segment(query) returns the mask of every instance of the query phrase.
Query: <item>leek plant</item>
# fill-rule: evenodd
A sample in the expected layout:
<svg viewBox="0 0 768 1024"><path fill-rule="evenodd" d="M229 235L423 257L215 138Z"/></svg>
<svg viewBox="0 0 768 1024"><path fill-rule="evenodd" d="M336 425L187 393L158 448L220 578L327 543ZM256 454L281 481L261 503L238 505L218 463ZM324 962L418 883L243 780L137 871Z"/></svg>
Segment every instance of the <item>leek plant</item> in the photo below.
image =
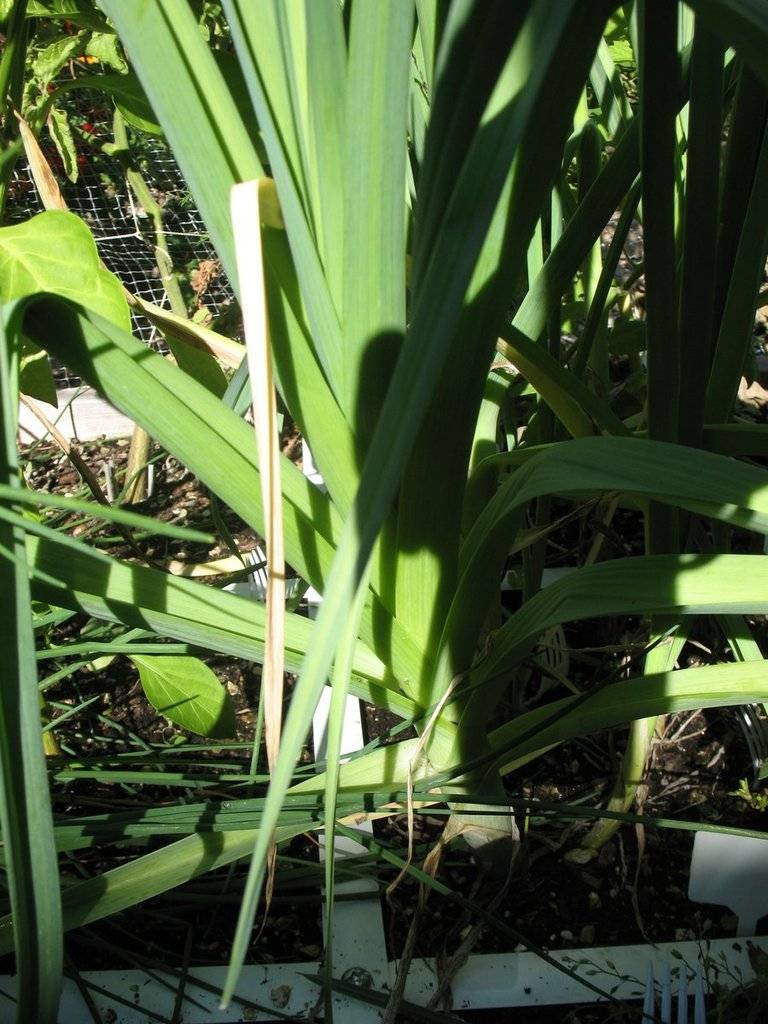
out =
<svg viewBox="0 0 768 1024"><path fill-rule="evenodd" d="M732 527L768 533L768 433L738 416L736 390L751 356L752 326L768 241L768 8L758 0L652 0L621 6L611 0L257 0L222 0L233 53L214 55L187 0L101 0L190 187L243 306L264 289L275 387L311 448L328 490L315 488L285 457L279 460L285 562L324 597L317 622L285 613L284 666L297 675L268 781L250 771L253 799L178 807L176 840L58 892L56 854L100 841L164 834L160 807L99 826L50 818L39 724L30 598L195 648L262 662L270 631L264 606L136 562L121 562L27 515L11 438L23 339L62 359L192 471L215 495L263 537L275 516L263 500L256 443L242 415L252 399L244 352L222 398L197 375L147 350L126 331L119 314L98 306L46 263L44 234L53 230L92 260L63 212L38 217L40 238L9 236L2 259L26 284L4 290L2 345L3 422L0 583L4 596L0 712L4 857L12 912L0 921L0 948L16 948L23 980L17 1019L55 1020L63 931L108 916L220 866L250 858L224 999L235 991L275 843L324 827L329 841L362 815L402 813L409 801L448 804L448 835L464 834L493 865L510 863L518 841L511 799L521 767L569 738L612 727L677 711L767 700L768 677L762 657L675 670L681 643L695 616L717 616L737 652L750 615L768 612L768 557L730 552ZM646 618L651 653L624 678L511 714L506 697L523 664L548 632L564 623L603 616ZM553 501L577 507L602 496L645 517L646 554L582 565L542 590L540 544L554 524ZM413 723L419 736L366 750L341 766L331 741L326 773L295 772L320 694L330 678L337 696L352 693ZM613 279L633 219L643 223L647 318L631 327ZM627 92L608 45L621 27L639 60L638 106ZM227 339L166 315L166 328L200 352L238 351ZM232 222L229 197L235 184L260 180L260 220ZM524 559L524 602L505 619L500 610L499 579ZM611 386L607 359L626 345L639 382L634 392ZM264 265L240 276L235 241L260 232ZM601 255L600 233L619 210L613 241ZM616 784L624 808L631 802L632 772Z"/></svg>

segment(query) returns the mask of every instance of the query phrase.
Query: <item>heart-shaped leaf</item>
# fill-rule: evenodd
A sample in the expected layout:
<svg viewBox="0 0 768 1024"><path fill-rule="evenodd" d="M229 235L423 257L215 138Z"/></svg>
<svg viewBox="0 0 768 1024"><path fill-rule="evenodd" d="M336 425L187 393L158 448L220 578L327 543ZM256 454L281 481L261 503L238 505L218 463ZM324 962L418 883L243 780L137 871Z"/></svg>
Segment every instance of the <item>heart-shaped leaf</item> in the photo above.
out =
<svg viewBox="0 0 768 1024"><path fill-rule="evenodd" d="M101 315L125 330L130 332L130 315L122 287L117 277L106 269L101 262L92 235L85 223L77 215L61 210L51 210L39 214L20 224L0 229L0 302L4 303L26 295L42 292L51 292L73 301Z"/></svg>

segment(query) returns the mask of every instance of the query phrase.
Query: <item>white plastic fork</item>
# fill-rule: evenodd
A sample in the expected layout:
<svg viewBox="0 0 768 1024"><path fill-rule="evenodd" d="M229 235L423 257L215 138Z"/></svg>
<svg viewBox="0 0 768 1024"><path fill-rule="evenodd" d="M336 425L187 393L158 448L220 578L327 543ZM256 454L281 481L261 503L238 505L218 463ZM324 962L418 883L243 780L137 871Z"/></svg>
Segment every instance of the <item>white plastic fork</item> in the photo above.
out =
<svg viewBox="0 0 768 1024"><path fill-rule="evenodd" d="M672 1010L673 1006L671 969L669 959L664 964L663 972L660 982L660 1005L658 1015L656 1008L657 998L653 962L648 963L647 975L642 1019L645 1024L698 1024L706 1024L705 989L702 970L700 963L693 978L693 990L694 998L693 1017L689 1018L689 979L687 966L681 965L678 979L677 998L677 1012L673 1022Z"/></svg>

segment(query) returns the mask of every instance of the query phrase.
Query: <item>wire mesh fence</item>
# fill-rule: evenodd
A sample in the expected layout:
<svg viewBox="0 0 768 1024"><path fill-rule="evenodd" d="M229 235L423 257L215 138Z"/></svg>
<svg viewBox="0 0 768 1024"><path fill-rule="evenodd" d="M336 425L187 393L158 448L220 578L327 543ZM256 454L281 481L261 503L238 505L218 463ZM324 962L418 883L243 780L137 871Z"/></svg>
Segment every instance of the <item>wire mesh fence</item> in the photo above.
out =
<svg viewBox="0 0 768 1024"><path fill-rule="evenodd" d="M40 144L59 182L65 202L91 229L102 261L135 296L167 309L170 303L156 262L154 222L132 194L121 159L103 152L102 145L113 141L111 113L81 99L69 101L68 110L78 153L78 177L74 183L64 175L59 156L44 134ZM231 308L233 294L182 175L163 139L128 130L132 160L143 176L152 195L161 208L166 246L189 313L215 319ZM28 166L22 159L17 166L10 186L5 222L21 222L45 209ZM167 351L159 331L144 315L132 312L133 334L159 351ZM58 388L77 386L81 381L63 365L54 364L54 377Z"/></svg>

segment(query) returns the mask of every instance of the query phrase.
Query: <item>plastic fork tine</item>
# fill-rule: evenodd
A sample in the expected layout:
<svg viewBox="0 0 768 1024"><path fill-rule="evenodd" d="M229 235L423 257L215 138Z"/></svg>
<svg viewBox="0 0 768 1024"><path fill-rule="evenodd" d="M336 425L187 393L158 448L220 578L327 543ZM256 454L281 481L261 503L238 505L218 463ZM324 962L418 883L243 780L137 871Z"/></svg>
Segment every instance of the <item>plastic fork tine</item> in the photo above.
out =
<svg viewBox="0 0 768 1024"><path fill-rule="evenodd" d="M663 978L661 988L661 1024L673 1024L672 1015L672 992L671 969L669 960L665 960Z"/></svg>
<svg viewBox="0 0 768 1024"><path fill-rule="evenodd" d="M645 993L642 1019L643 1023L655 1021L655 999L653 963L649 960L647 971Z"/></svg>
<svg viewBox="0 0 768 1024"><path fill-rule="evenodd" d="M680 970L678 991L677 1010L677 1024L687 1024L688 1018L688 976L687 969L684 965Z"/></svg>
<svg viewBox="0 0 768 1024"><path fill-rule="evenodd" d="M706 1024L705 988L702 967L699 963L694 984L694 1024Z"/></svg>

